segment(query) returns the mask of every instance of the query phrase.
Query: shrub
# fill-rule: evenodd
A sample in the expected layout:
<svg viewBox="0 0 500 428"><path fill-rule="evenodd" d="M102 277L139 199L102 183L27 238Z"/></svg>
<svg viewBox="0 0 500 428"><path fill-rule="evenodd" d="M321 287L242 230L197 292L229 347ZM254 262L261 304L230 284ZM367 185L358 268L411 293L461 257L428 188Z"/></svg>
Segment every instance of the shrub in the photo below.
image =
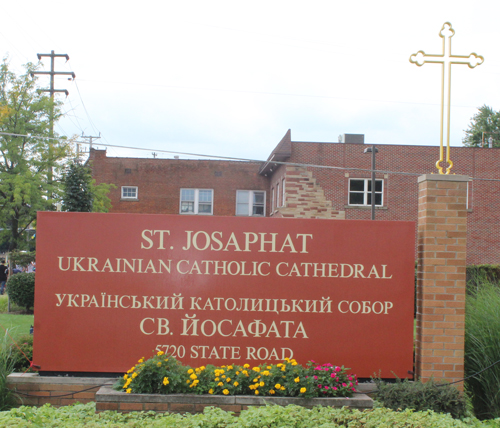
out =
<svg viewBox="0 0 500 428"><path fill-rule="evenodd" d="M11 351L13 362L13 371L18 372L33 372L30 368L30 363L33 359L33 334L25 334L18 337L16 342L17 346L15 344L11 344Z"/></svg>
<svg viewBox="0 0 500 428"><path fill-rule="evenodd" d="M500 417L500 364L496 364L500 358L500 288L495 285L484 283L471 295L467 296L466 305L465 346L465 376L474 376L467 380L467 388L472 394L472 401L475 413L480 418Z"/></svg>
<svg viewBox="0 0 500 428"><path fill-rule="evenodd" d="M454 418L463 418L466 414L466 404L465 400L457 389L450 385L437 385L432 379L423 384L421 381L409 382L406 378L403 382L398 378L395 383L388 383L384 382L379 379L375 379L378 389L375 395L376 400L380 402L384 407L394 410L399 410L412 409L418 411L430 410L441 413L448 413Z"/></svg>
<svg viewBox="0 0 500 428"><path fill-rule="evenodd" d="M24 307L28 312L34 305L35 273L23 273L25 272L13 275L8 279L7 286L7 291L10 299L19 306Z"/></svg>

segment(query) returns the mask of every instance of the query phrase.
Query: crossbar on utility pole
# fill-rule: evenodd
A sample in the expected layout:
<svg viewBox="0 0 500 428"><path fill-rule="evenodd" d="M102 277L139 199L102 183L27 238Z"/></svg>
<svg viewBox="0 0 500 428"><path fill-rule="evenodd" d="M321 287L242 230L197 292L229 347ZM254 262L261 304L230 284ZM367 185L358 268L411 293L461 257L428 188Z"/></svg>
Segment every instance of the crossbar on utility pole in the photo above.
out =
<svg viewBox="0 0 500 428"><path fill-rule="evenodd" d="M68 97L69 93L66 89L55 89L54 76L59 75L70 75L74 80L76 77L75 73L71 72L65 72L55 71L55 57L65 57L67 62L70 57L66 54L55 54L53 49L50 54L37 54L38 60L40 60L44 57L51 57L51 71L38 71L30 73L32 78L35 75L50 75L50 89L41 89L40 92L49 92L52 101L50 113L50 133L49 137L52 138L54 137L54 95L57 92L64 92ZM49 139L49 165L52 160L52 141L53 140ZM50 167L48 173L48 180L50 184L52 181L52 167Z"/></svg>

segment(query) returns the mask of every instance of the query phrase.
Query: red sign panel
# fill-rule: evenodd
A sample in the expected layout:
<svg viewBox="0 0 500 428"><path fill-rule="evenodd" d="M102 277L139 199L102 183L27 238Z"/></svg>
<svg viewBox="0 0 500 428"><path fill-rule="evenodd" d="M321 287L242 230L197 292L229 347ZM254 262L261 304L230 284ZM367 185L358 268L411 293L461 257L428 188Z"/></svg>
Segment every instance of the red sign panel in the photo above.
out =
<svg viewBox="0 0 500 428"><path fill-rule="evenodd" d="M414 251L415 227L413 222L311 220L167 215L69 213L41 212L37 224L37 271L36 275L34 361L44 371L81 372L124 372L140 358L158 350L173 354L188 365L197 366L209 364L277 362L289 357L303 364L310 360L347 366L361 378L380 372L383 377L404 376L412 369L413 329Z"/></svg>

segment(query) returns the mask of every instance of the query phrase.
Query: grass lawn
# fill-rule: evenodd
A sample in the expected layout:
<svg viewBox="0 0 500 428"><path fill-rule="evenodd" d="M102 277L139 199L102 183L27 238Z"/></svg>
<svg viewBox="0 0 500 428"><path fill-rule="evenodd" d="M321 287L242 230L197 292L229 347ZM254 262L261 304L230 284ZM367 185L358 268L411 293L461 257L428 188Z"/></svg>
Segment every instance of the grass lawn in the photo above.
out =
<svg viewBox="0 0 500 428"><path fill-rule="evenodd" d="M16 313L7 313L7 295L0 295L0 337L3 337L5 333L4 329L9 329L9 333L15 340L19 335L28 334L34 321L34 315L24 315ZM11 311L19 312L23 309L15 305L11 305Z"/></svg>

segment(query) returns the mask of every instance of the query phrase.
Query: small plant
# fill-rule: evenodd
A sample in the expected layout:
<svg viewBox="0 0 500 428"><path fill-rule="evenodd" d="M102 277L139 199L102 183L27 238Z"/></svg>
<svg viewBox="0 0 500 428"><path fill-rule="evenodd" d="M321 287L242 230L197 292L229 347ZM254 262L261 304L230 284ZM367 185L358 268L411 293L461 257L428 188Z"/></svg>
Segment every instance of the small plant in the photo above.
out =
<svg viewBox="0 0 500 428"><path fill-rule="evenodd" d="M11 276L7 282L7 291L10 299L17 305L25 308L27 312L34 306L35 273L26 273L22 272Z"/></svg>
<svg viewBox="0 0 500 428"><path fill-rule="evenodd" d="M33 334L25 334L18 337L15 344L11 344L11 353L13 361L13 372L33 372L30 367L30 363L33 359Z"/></svg>
<svg viewBox="0 0 500 428"><path fill-rule="evenodd" d="M16 405L16 394L7 387L7 376L12 373L14 369L14 359L12 353L12 349L10 345L10 338L7 330L3 338L0 339L0 411L8 410Z"/></svg>
<svg viewBox="0 0 500 428"><path fill-rule="evenodd" d="M420 381L409 382L406 378L403 382L398 378L395 383L387 383L379 379L375 379L378 389L374 398L381 403L384 407L394 410L399 410L412 409L416 411L421 411L430 410L441 413L448 413L454 418L463 418L466 414L466 404L465 400L457 389L450 385L437 385L432 379L424 383Z"/></svg>

